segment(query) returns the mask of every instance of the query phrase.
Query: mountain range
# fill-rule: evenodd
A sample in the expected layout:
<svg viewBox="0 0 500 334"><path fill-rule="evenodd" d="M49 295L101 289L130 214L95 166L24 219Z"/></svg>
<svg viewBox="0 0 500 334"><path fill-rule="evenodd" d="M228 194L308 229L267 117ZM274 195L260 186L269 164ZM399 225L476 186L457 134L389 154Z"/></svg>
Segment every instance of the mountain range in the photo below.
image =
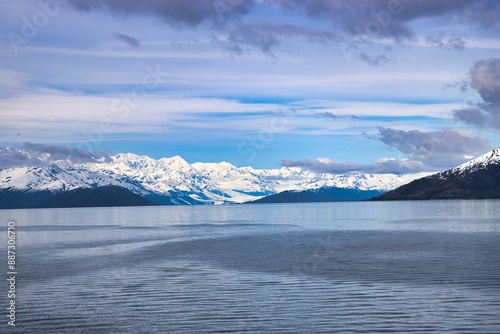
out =
<svg viewBox="0 0 500 334"><path fill-rule="evenodd" d="M251 167L236 167L227 162L215 163L188 163L179 156L158 159L132 154L119 154L106 161L74 164L69 161L60 160L35 166L23 166L0 169L0 209L14 208L96 206L165 205L188 204L269 203L362 200L370 199L379 200L469 199L500 198L500 149L495 149L475 159L447 171L434 173L402 174L382 174L352 173L340 174L316 173L295 167L285 167L278 169L255 169Z"/></svg>
<svg viewBox="0 0 500 334"><path fill-rule="evenodd" d="M429 175L429 173L409 174L377 174L357 173L339 174L315 173L295 167L285 167L278 169L255 169L251 167L236 167L227 162L215 163L188 163L179 156L157 159L128 153L115 155L108 161L74 164L68 161L60 160L34 166L23 166L0 169L0 208L15 208L38 207L45 205L56 206L60 199L51 199L52 196L80 189L88 193L91 189L109 186L119 187L122 194L129 191L128 198L133 194L138 195L156 204L164 205L181 204L220 204L249 202L287 191L295 193L314 190L325 193L322 189L345 189L336 192L341 195L338 200L350 199L354 193L364 198L394 189L413 180ZM90 198L86 194L83 198Z"/></svg>

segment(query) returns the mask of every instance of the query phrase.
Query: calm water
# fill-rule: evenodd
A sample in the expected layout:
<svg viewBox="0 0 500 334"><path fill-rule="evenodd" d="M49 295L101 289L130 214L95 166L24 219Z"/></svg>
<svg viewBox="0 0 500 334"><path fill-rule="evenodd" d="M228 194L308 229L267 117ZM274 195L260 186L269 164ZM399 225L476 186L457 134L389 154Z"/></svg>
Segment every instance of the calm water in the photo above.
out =
<svg viewBox="0 0 500 334"><path fill-rule="evenodd" d="M0 269L6 274L6 225L10 218L17 222L17 327L7 327L6 307L7 283L1 283L2 314L0 332L27 333L400 333L500 333L500 201L430 201L432 202L341 203L199 207L9 210L0 210L2 228Z"/></svg>

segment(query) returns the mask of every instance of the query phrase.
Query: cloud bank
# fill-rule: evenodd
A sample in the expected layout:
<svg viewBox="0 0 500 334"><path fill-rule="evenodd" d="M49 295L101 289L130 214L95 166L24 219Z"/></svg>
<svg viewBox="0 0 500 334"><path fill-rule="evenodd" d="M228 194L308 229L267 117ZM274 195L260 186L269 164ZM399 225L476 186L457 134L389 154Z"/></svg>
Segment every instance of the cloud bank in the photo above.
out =
<svg viewBox="0 0 500 334"><path fill-rule="evenodd" d="M367 173L371 173L384 174L389 173L400 174L421 172L430 170L422 163L417 161L388 159L386 158L380 159L373 164L359 164L348 162L335 162L329 159L323 158L319 158L315 159L306 159L295 161L285 159L280 162L283 167L296 167L317 173L328 173L335 174L356 173L360 172Z"/></svg>
<svg viewBox="0 0 500 334"><path fill-rule="evenodd" d="M142 1L124 0L120 1L108 0L69 0L72 6L81 11L99 11L123 17L143 15L157 17L172 27L180 29L205 29L208 35L220 35L214 39L219 43L239 54L247 50L247 47L254 47L266 54L275 57L274 49L291 39L305 39L312 43L320 43L342 41L349 43L346 47L354 51L356 58L375 66L389 62L390 58L386 54L369 55L364 48L367 44L386 39L401 43L416 41L418 36L412 25L418 20L438 20L458 23L481 29L491 33L500 33L500 2L492 0L372 0L368 2L364 0L215 0L148 0ZM460 50L465 47L465 42L459 36L447 37L443 31L439 36L427 36L428 44L438 47ZM257 19L262 10L275 13L273 20ZM291 16L300 24L292 25L286 23Z"/></svg>
<svg viewBox="0 0 500 334"><path fill-rule="evenodd" d="M124 16L141 15L155 16L160 18L167 23L175 27L182 28L192 28L207 23L216 27L225 25L230 18L235 17L240 17L248 12L254 4L253 0L177 0L145 0L141 1L129 0L70 0L69 4L82 11L103 11L111 14Z"/></svg>
<svg viewBox="0 0 500 334"><path fill-rule="evenodd" d="M107 151L91 151L84 149L58 145L37 143L25 142L20 148L10 147L0 147L0 168L4 168L20 166L45 166L57 161L65 161L71 163L100 162L107 162L111 161Z"/></svg>
<svg viewBox="0 0 500 334"><path fill-rule="evenodd" d="M491 149L491 144L477 135L473 133L458 129L448 129L426 132L416 130L406 131L388 128L378 127L379 133L376 135L364 135L368 138L380 141L389 147L409 156L410 161L421 162L430 170L446 168L465 162L471 156L475 156Z"/></svg>
<svg viewBox="0 0 500 334"><path fill-rule="evenodd" d="M347 162L335 162L326 158L306 159L295 161L285 159L280 163L284 167L297 167L317 173L330 173L337 174L361 172L368 173L390 173L399 174L435 171L439 171L453 167L466 161L491 149L489 142L472 133L457 129L448 129L426 132L416 130L408 131L379 127L379 133L375 135L363 134L367 138L380 141L389 147L409 156L401 160L386 158L378 159L374 164L359 164Z"/></svg>

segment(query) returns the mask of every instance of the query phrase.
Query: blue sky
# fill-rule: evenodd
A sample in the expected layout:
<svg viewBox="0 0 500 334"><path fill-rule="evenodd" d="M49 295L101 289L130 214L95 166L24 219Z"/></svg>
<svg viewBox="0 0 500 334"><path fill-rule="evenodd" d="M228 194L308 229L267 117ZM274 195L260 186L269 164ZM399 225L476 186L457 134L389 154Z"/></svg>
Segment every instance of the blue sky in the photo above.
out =
<svg viewBox="0 0 500 334"><path fill-rule="evenodd" d="M124 1L61 0L22 1L0 0L0 154L6 147L21 148L28 142L48 150L62 146L112 154L130 152L158 158L179 155L189 162L230 162L236 165L269 168L296 166L323 172L367 171L396 173L440 170L452 167L500 145L500 5L499 1L403 0L208 0Z"/></svg>

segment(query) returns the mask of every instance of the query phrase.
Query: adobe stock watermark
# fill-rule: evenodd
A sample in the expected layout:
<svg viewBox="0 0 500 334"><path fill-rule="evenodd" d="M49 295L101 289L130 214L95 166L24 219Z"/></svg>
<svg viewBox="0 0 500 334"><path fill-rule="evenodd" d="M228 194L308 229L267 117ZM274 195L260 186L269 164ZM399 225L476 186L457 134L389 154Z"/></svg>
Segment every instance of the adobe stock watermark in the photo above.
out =
<svg viewBox="0 0 500 334"><path fill-rule="evenodd" d="M145 67L146 74L143 78L141 83L133 87L128 94L122 94L120 98L116 98L111 102L110 109L113 115L113 118L105 118L101 119L98 125L95 129L82 131L82 133L86 140L79 143L78 148L90 151L98 147L104 141L104 135L115 132L117 122L126 120L130 115L133 110L137 109L140 104L146 100L150 92L157 88L170 74L162 71L158 64L154 69L149 66Z"/></svg>
<svg viewBox="0 0 500 334"><path fill-rule="evenodd" d="M272 112L272 117L269 121L266 127L265 127L257 133L249 136L242 142L238 145L238 153L246 159L244 160L248 163L252 162L258 155L262 151L275 139L275 134L280 133L285 131L288 125L290 125L290 120L291 114L286 112L278 113ZM296 114L296 109L291 108L293 114Z"/></svg>
<svg viewBox="0 0 500 334"><path fill-rule="evenodd" d="M379 37L384 29L388 27L392 21L394 15L401 14L404 8L399 0L387 0L386 9L382 9L378 11L372 9L370 12L370 18L366 23L363 28L355 27L356 32L360 37L359 41L351 42L344 42L340 43L341 50L346 60L350 63L354 57L358 57L362 55L362 50L369 46L371 44L367 40Z"/></svg>
<svg viewBox="0 0 500 334"><path fill-rule="evenodd" d="M28 17L24 16L20 19L22 24L18 33L10 32L6 35L11 47L16 54L20 52L22 46L26 45L38 35L42 28L44 28L60 11L61 6L69 3L69 0L42 0L37 2L38 10Z"/></svg>
<svg viewBox="0 0 500 334"><path fill-rule="evenodd" d="M425 304L421 306L412 313L408 320L411 324L420 324L427 319L438 318L442 318L448 315L456 312L455 308L456 306L454 302L451 302L463 298L460 287L460 282L457 278L453 278L435 286L432 292L432 295L427 299Z"/></svg>
<svg viewBox="0 0 500 334"><path fill-rule="evenodd" d="M16 284L17 280L16 245L16 221L9 221L7 226L7 266L8 264L7 275L8 291L7 296L8 300L7 315L7 324L15 328L17 319L16 318Z"/></svg>
<svg viewBox="0 0 500 334"><path fill-rule="evenodd" d="M338 249L333 239L334 237L332 233L324 237L318 237L317 239L318 243L314 249L311 255L302 260L300 264L293 265L289 270L289 273L295 276L298 275L309 274L315 272L319 269L319 266L331 260L332 256L338 251Z"/></svg>

